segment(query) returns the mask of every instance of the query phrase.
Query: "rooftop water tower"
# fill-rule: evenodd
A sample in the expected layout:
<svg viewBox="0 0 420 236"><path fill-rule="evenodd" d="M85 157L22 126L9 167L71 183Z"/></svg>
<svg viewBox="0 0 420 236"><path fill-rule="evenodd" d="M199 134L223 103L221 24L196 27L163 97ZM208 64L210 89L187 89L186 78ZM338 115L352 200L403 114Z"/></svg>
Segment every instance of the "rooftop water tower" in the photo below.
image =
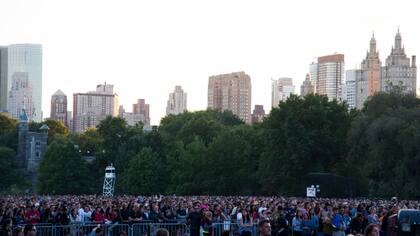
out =
<svg viewBox="0 0 420 236"><path fill-rule="evenodd" d="M114 189L116 177L115 169L112 164L111 165L106 167L105 170L105 175L103 187L103 196L110 197L112 197L114 194Z"/></svg>

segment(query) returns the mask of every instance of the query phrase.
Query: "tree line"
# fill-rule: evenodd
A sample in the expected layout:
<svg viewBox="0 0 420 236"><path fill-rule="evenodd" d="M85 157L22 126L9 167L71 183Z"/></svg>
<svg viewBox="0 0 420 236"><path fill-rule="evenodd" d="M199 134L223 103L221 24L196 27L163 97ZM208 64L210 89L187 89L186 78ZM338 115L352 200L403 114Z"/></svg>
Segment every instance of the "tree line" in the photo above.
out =
<svg viewBox="0 0 420 236"><path fill-rule="evenodd" d="M164 117L159 126L145 132L141 123L129 127L123 118L107 117L95 128L76 134L70 133L61 123L50 120L45 121L50 127L48 148L39 168L37 190L39 194L82 194L101 193L105 167L112 163L117 169L116 194L168 194L191 195L195 194L224 195L278 195L299 196L304 195L308 183L317 184L314 180L308 182L308 174L319 177L328 176L321 181L321 190L329 188L339 196L361 197L362 196L416 198L420 195L420 99L397 92L379 93L368 100L362 110L349 110L347 104L336 101L329 101L327 97L312 94L304 97L292 96L271 111L261 124L247 125L229 111L219 112L212 110L189 112ZM0 170L4 176L0 181L0 191L9 192L25 188L24 175L14 161L17 148L17 121L0 114ZM32 123L31 130L43 124ZM339 194L340 188L347 189Z"/></svg>

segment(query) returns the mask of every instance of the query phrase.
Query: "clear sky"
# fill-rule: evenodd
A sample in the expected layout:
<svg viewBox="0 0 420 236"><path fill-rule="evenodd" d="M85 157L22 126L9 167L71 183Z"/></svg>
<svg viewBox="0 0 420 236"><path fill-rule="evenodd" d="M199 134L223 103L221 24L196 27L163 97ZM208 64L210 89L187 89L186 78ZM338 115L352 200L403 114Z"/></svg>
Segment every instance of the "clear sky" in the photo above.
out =
<svg viewBox="0 0 420 236"><path fill-rule="evenodd" d="M366 54L371 36L374 30L382 62L390 52L398 25L408 56L420 54L420 0L257 0L253 1L243 0L131 0L0 0L0 45L19 43L39 43L43 45L43 117L49 117L51 95L59 88L67 94L72 109L72 93L95 90L97 84L105 82L114 85L114 89L119 95L120 102L129 112L133 103L139 98L145 98L150 105L152 124L158 124L160 119L164 115L169 92L173 91L175 85L181 85L188 94L188 110L206 109L208 75L244 71L252 77L252 104L263 104L268 113L271 103L271 78L292 77L298 94L311 62L317 57L337 52L345 54L346 69L351 69L360 64Z"/></svg>

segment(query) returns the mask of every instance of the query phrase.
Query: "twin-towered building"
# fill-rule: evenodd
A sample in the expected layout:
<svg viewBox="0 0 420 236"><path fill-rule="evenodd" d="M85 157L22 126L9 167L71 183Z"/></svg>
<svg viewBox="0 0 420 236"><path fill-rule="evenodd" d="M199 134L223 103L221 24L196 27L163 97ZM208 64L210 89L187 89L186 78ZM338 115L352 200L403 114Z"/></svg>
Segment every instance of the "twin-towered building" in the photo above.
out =
<svg viewBox="0 0 420 236"><path fill-rule="evenodd" d="M395 37L394 45L391 49L391 53L387 58L383 67L379 57L379 53L376 48L376 40L373 34L370 43L370 47L364 60L362 61L360 69L347 70L346 74L346 100L350 108L362 108L366 100L377 92L389 92L396 89L400 90L406 94L416 94L416 81L417 77L416 56L412 56L411 60L406 55L404 46L402 44L402 39L399 29Z"/></svg>

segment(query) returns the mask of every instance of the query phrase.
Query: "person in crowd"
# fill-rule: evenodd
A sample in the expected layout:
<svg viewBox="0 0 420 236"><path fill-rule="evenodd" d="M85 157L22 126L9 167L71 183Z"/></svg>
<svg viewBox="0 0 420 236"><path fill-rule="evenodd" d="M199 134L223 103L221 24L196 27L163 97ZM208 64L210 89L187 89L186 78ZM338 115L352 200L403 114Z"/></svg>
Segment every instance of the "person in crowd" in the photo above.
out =
<svg viewBox="0 0 420 236"><path fill-rule="evenodd" d="M166 229L160 228L162 229L158 229L156 233L156 236L169 236L169 231Z"/></svg>
<svg viewBox="0 0 420 236"><path fill-rule="evenodd" d="M28 209L25 216L25 220L27 224L38 224L40 221L40 214L35 205L32 205L29 210Z"/></svg>
<svg viewBox="0 0 420 236"><path fill-rule="evenodd" d="M35 226L31 224L27 224L26 226L25 224L24 231L24 236L36 236L36 228Z"/></svg>
<svg viewBox="0 0 420 236"><path fill-rule="evenodd" d="M24 236L24 228L20 226L16 227L14 230L13 228L12 236Z"/></svg>
<svg viewBox="0 0 420 236"><path fill-rule="evenodd" d="M213 236L214 234L214 232L212 222L212 215L211 211L210 211L205 208L203 209L202 210L202 214L203 216L201 221L200 226L202 230L203 235L206 236Z"/></svg>
<svg viewBox="0 0 420 236"><path fill-rule="evenodd" d="M380 226L376 224L369 224L366 228L364 235L367 236L379 236L380 234Z"/></svg>
<svg viewBox="0 0 420 236"><path fill-rule="evenodd" d="M344 221L342 213L343 209L342 208L334 207L333 210L332 222L331 222L333 229L333 231L332 236L345 236L346 225Z"/></svg>
<svg viewBox="0 0 420 236"><path fill-rule="evenodd" d="M259 235L262 236L271 236L271 226L270 221L265 219L266 220L262 220L258 223Z"/></svg>
<svg viewBox="0 0 420 236"><path fill-rule="evenodd" d="M239 227L239 231L241 236L251 236L252 234L253 223L253 219L250 215L248 211L245 209L243 209L242 212L242 216L240 219Z"/></svg>
<svg viewBox="0 0 420 236"><path fill-rule="evenodd" d="M363 234L365 226L363 214L359 212L355 215L357 216L353 218L350 223L350 228L351 234L355 235L358 234Z"/></svg>
<svg viewBox="0 0 420 236"><path fill-rule="evenodd" d="M200 234L200 229L201 217L199 203L195 203L192 211L188 214L187 221L187 222L190 226L190 236L199 236Z"/></svg>
<svg viewBox="0 0 420 236"><path fill-rule="evenodd" d="M302 230L303 232L302 226L303 218L303 214L301 210L297 210L296 215L293 219L292 221L292 225L293 235L296 236L302 236Z"/></svg>
<svg viewBox="0 0 420 236"><path fill-rule="evenodd" d="M12 230L13 223L12 219L8 218L3 220L2 228L0 230L0 236L11 236L12 234L13 228Z"/></svg>
<svg viewBox="0 0 420 236"><path fill-rule="evenodd" d="M375 207L371 207L369 211L370 213L367 217L368 224L373 224L380 225L380 223L381 223L377 214L376 213L376 209Z"/></svg>

